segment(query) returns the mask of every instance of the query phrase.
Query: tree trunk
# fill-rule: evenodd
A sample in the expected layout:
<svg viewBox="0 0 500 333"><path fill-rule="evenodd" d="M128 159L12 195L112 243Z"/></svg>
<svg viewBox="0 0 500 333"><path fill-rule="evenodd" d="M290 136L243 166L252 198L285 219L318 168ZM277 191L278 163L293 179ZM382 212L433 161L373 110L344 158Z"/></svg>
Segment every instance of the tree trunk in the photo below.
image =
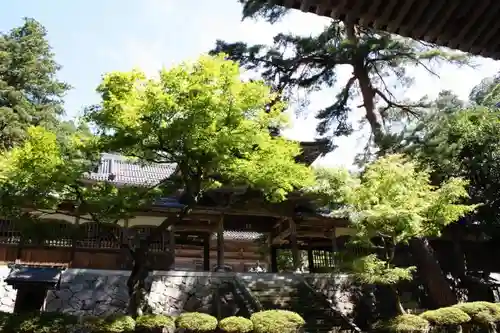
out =
<svg viewBox="0 0 500 333"><path fill-rule="evenodd" d="M146 283L151 267L149 247L151 243L155 238L160 236L169 226L174 225L176 221L170 218L166 218L151 234L146 237L146 239L141 241L139 247L131 252L133 262L133 266L131 274L127 282L128 291L129 295L128 314L134 318L142 315L147 304L147 294ZM191 209L189 205L186 205L177 215L177 221L179 225L187 215L188 215ZM169 252L167 267L170 268L174 262L175 254L175 248L173 253Z"/></svg>
<svg viewBox="0 0 500 333"><path fill-rule="evenodd" d="M444 275L438 262L434 255L431 247L426 238L414 238L409 243L410 249L414 257L418 271L426 286L430 297L436 307L446 307L457 303L457 299Z"/></svg>
<svg viewBox="0 0 500 333"><path fill-rule="evenodd" d="M452 273L460 278L465 278L467 270L467 266L465 254L462 247L461 241L464 237L462 226L458 225L453 225L451 229L453 246L453 259L452 257L453 262L452 269L453 269Z"/></svg>
<svg viewBox="0 0 500 333"><path fill-rule="evenodd" d="M147 292L146 287L146 280L149 274L149 270L148 249L146 244L142 244L139 248L135 250L132 256L133 264L133 268L127 283L129 298L128 311L127 309L128 314L134 318L143 315L147 300L146 299Z"/></svg>
<svg viewBox="0 0 500 333"><path fill-rule="evenodd" d="M396 308L397 312L401 315L406 314L406 312L401 301L401 298L398 291L396 287L392 287L393 290L395 298Z"/></svg>

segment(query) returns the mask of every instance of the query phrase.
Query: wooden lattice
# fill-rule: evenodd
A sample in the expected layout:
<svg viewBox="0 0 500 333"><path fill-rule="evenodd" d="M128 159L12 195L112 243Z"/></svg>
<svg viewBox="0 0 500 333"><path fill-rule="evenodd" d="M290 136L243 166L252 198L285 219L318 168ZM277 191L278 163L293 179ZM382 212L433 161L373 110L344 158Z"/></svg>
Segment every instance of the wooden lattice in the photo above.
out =
<svg viewBox="0 0 500 333"><path fill-rule="evenodd" d="M155 233L156 226L139 225L141 226L134 226L128 229L128 241L130 245L137 246L139 241L148 237L153 233L154 237L152 238L149 246L149 250L153 252L165 252L169 250L169 236L168 232L163 232L159 234Z"/></svg>
<svg viewBox="0 0 500 333"><path fill-rule="evenodd" d="M19 244L21 236L21 232L17 229L16 230L15 225L12 221L0 219L0 244L15 245Z"/></svg>
<svg viewBox="0 0 500 333"><path fill-rule="evenodd" d="M64 221L47 221L42 223L45 225L43 227L47 229L51 228L51 232L45 237L41 240L41 244L45 246L56 247L71 247L73 243L73 237L75 230L74 225L68 222Z"/></svg>
<svg viewBox="0 0 500 333"><path fill-rule="evenodd" d="M121 247L122 237L123 232L121 227L117 225L103 224L94 223L90 222L79 225L79 233L80 237L76 244L78 248L112 249L118 249Z"/></svg>

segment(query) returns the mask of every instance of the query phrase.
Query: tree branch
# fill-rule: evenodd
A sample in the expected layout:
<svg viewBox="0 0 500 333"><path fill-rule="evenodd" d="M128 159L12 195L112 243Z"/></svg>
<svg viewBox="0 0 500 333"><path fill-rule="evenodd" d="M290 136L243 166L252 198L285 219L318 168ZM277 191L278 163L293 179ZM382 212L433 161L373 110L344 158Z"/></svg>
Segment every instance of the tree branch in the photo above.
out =
<svg viewBox="0 0 500 333"><path fill-rule="evenodd" d="M383 93L378 89L374 88L375 93L381 97L387 105L384 109L385 112L388 109L393 107L398 108L415 117L416 118L417 118L421 115L417 112L416 112L410 108L410 106L397 103L392 101Z"/></svg>

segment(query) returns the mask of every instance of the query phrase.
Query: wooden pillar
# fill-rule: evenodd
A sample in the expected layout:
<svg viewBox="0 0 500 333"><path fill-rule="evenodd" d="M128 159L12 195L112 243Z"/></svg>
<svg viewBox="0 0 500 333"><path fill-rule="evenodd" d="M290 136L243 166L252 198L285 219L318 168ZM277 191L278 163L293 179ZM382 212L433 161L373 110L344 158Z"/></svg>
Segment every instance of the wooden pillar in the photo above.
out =
<svg viewBox="0 0 500 333"><path fill-rule="evenodd" d="M130 241L131 231L129 228L129 219L127 218L125 219L124 220L124 224L123 224L121 240L122 244L127 244L129 247L130 245Z"/></svg>
<svg viewBox="0 0 500 333"><path fill-rule="evenodd" d="M217 230L217 268L221 270L224 265L224 234L223 236L224 230L224 216L222 215L218 223Z"/></svg>
<svg viewBox="0 0 500 333"><path fill-rule="evenodd" d="M175 238L175 226L173 223L169 225L167 229L168 230L169 244L169 251L171 254L171 263L170 268L174 268L175 266L175 258L176 254L175 249L176 249Z"/></svg>
<svg viewBox="0 0 500 333"><path fill-rule="evenodd" d="M131 231L129 228L129 220L130 219L126 218L122 221L124 222L120 239L121 244L125 245L126 246L121 246L121 250L120 248L121 253L120 268L123 269L132 269L133 265L133 261L128 247L132 244L130 244L131 235Z"/></svg>
<svg viewBox="0 0 500 333"><path fill-rule="evenodd" d="M336 230L334 226L331 231L332 250L332 254L333 268L336 268L337 266L336 258L338 250L336 239Z"/></svg>
<svg viewBox="0 0 500 333"><path fill-rule="evenodd" d="M210 271L210 242L211 234L209 233L205 236L204 240L203 253L203 270L206 271Z"/></svg>
<svg viewBox="0 0 500 333"><path fill-rule="evenodd" d="M270 256L271 256L270 260L271 264L271 271L272 273L276 273L278 272L277 255L278 255L277 251L277 247L273 245L271 245L270 248Z"/></svg>
<svg viewBox="0 0 500 333"><path fill-rule="evenodd" d="M77 215L76 213L74 224L72 236L71 241L71 247L70 260L69 267L73 267L73 263L75 255L77 242L79 228L80 220L80 216L77 209Z"/></svg>
<svg viewBox="0 0 500 333"><path fill-rule="evenodd" d="M309 273L313 273L314 271L314 262L313 253L313 249L309 247L307 251L308 265Z"/></svg>
<svg viewBox="0 0 500 333"><path fill-rule="evenodd" d="M297 236L296 225L294 220L290 218L289 221L291 234L290 232L290 242L292 254L293 262L293 270L295 271L299 268L301 264L300 259L298 246L297 241Z"/></svg>
<svg viewBox="0 0 500 333"><path fill-rule="evenodd" d="M217 229L217 271L223 271L224 261L224 216L223 214L218 222ZM215 290L215 297L216 315L218 319L221 319L222 311L221 307L222 303L220 291L220 287Z"/></svg>

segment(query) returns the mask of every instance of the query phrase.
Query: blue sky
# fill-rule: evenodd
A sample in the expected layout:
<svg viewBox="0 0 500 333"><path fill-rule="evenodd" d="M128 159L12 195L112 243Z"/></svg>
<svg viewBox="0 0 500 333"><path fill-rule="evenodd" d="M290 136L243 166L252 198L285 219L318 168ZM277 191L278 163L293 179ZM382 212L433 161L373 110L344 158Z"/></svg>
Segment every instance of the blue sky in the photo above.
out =
<svg viewBox="0 0 500 333"><path fill-rule="evenodd" d="M272 26L262 22L249 21L241 22L240 16L241 10L238 0L219 0L215 1L199 0L88 0L84 1L28 0L9 1L0 14L0 31L5 31L20 24L23 17L34 17L48 29L50 43L53 47L57 60L63 67L59 77L75 88L66 96L66 108L69 117L78 115L84 106L97 102L94 91L103 73L116 70L129 70L137 66L152 75L163 66L167 67L186 59L193 59L213 46L216 39L232 41L242 40L252 43L269 43L276 33L290 31L306 35L319 31L328 23L328 19L295 11L279 24ZM469 90L484 77L496 73L500 68L499 62L479 58L475 61L480 67L476 69L462 68L446 65L439 68L440 78L431 77L421 70L411 70L417 81L410 91L400 92L407 97L418 98L424 95L434 96L442 89L451 89L466 99ZM364 143L366 131L361 131L355 137L340 139L337 144L341 147L321 160L320 164L349 166L356 152ZM308 140L314 137L315 122L313 117L296 119L294 128L287 132L292 138ZM311 98L310 109L315 110L330 103L335 95L335 88L316 93ZM339 88L350 72L347 68L340 71ZM354 117L358 118L363 114L361 109Z"/></svg>

